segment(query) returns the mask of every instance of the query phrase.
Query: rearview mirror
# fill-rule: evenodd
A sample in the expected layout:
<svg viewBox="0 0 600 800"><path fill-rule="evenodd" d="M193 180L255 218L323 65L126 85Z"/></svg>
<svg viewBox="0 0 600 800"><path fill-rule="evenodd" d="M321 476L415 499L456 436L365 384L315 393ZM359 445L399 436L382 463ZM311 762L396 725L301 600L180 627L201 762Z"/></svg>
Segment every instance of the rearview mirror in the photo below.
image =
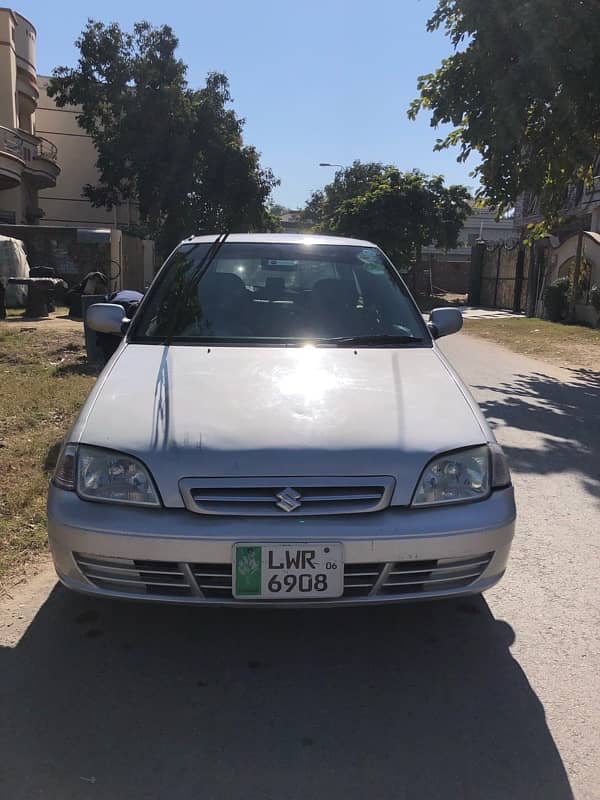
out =
<svg viewBox="0 0 600 800"><path fill-rule="evenodd" d="M430 320L429 327L434 339L440 338L460 331L463 325L463 317L460 309L449 307L433 309L430 314Z"/></svg>
<svg viewBox="0 0 600 800"><path fill-rule="evenodd" d="M97 332L102 333L115 334L120 336L123 332L123 325L127 323L124 307L120 304L102 303L92 304L87 310L86 315L86 325L91 329Z"/></svg>

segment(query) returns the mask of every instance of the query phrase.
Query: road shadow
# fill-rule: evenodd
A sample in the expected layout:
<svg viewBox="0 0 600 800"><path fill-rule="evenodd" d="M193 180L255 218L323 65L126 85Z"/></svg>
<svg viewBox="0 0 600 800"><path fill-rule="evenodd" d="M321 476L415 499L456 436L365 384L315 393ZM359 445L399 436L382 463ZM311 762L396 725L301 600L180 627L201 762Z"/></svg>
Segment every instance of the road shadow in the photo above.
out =
<svg viewBox="0 0 600 800"><path fill-rule="evenodd" d="M529 472L543 475L564 472L581 473L585 487L593 496L600 497L600 461L597 456L600 446L600 372L580 368L567 370L572 378L566 382L542 373L517 374L512 381L492 386L474 386L478 390L499 395L497 399L489 399L478 404L492 426L501 422L511 427L542 435L541 446L535 448L514 446L503 444L513 470L517 472Z"/></svg>
<svg viewBox="0 0 600 800"><path fill-rule="evenodd" d="M396 607L285 612L166 607L92 600L56 587L16 647L0 649L0 796L16 800L44 797L72 800L130 798L304 800L317 797L380 800L507 800L569 800L573 796L561 759L546 724L543 708L509 649L515 637L509 624L495 620L483 598Z"/></svg>

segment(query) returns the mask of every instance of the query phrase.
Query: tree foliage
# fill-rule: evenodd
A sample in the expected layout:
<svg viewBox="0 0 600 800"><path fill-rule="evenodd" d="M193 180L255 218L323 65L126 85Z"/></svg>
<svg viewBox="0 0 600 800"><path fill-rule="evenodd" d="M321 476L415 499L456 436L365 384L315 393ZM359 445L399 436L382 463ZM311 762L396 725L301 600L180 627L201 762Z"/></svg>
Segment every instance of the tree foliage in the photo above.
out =
<svg viewBox="0 0 600 800"><path fill-rule="evenodd" d="M58 107L79 105L78 123L91 137L97 150L98 184L84 186L83 193L96 206L111 208L132 197L139 202L140 217L166 249L182 237L200 231L268 228L272 222L265 206L276 180L270 170L261 168L258 151L242 141L243 122L230 107L231 97L227 77L218 73L209 74L205 86L197 91L187 86L185 65L176 55L178 40L169 26L155 27L146 22L137 23L130 34L115 23L108 25L90 20L76 43L81 54L76 68L58 67L48 88Z"/></svg>
<svg viewBox="0 0 600 800"><path fill-rule="evenodd" d="M316 230L327 231L334 225L334 218L338 209L345 200L351 199L368 191L373 180L384 175L386 169L392 168L377 162L369 162L365 163L355 160L351 166L337 171L332 182L326 185L323 190L319 190L313 193L307 202L303 211L303 215L306 221L314 226Z"/></svg>
<svg viewBox="0 0 600 800"><path fill-rule="evenodd" d="M459 233L470 210L468 190L462 186L446 186L442 177L436 176L430 177L418 171L403 173L394 167L373 163L354 162L353 166L337 173L335 180L320 192L313 194L305 209L305 214L312 214L319 220L317 230L345 234L374 241L394 258L406 262L420 259L421 247L431 244L448 249L457 246Z"/></svg>
<svg viewBox="0 0 600 800"><path fill-rule="evenodd" d="M277 203L272 203L269 207L269 213L275 217L279 218L290 211L287 207Z"/></svg>
<svg viewBox="0 0 600 800"><path fill-rule="evenodd" d="M455 48L454 54L444 60L436 72L418 78L419 98L413 102L408 115L414 118L421 109L432 111L431 124L450 123L455 127L445 139L438 140L437 149L458 145L460 151L459 160L464 160L475 150L483 160L475 171L482 179L482 195L494 206L504 210L514 204L521 193L530 192L539 196L541 209L550 222L562 208L568 188L575 182L591 183L600 146L600 6L597 0L468 0L438 0L437 10L427 24L430 31L443 29Z"/></svg>

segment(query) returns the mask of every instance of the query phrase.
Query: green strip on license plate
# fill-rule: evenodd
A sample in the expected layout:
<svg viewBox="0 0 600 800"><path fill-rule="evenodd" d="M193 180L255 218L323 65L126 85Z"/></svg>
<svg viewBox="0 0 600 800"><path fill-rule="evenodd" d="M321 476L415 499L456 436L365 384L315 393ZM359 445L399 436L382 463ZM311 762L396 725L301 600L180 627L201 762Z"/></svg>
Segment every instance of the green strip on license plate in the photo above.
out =
<svg viewBox="0 0 600 800"><path fill-rule="evenodd" d="M236 589L236 594L241 596L246 595L261 595L262 573L262 548L255 546L243 546L236 549L236 567L235 571Z"/></svg>

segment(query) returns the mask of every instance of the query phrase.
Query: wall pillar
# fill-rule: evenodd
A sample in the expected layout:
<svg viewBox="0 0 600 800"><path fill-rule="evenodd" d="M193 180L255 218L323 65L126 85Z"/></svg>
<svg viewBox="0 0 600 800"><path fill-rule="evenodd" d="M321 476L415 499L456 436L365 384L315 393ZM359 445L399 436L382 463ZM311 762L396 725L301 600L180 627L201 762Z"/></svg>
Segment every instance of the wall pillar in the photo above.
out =
<svg viewBox="0 0 600 800"><path fill-rule="evenodd" d="M471 260L469 278L468 303L476 306L481 304L481 282L483 263L486 249L486 245L484 241L480 241L472 246L471 255Z"/></svg>
<svg viewBox="0 0 600 800"><path fill-rule="evenodd" d="M142 241L143 251L143 272L144 288L152 282L155 272L155 266L154 241L149 239L145 239Z"/></svg>
<svg viewBox="0 0 600 800"><path fill-rule="evenodd" d="M123 265L122 231L115 229L111 229L110 234L110 258L111 262L108 266L110 275L116 275L115 279L110 282L110 292L120 291L123 287L122 277Z"/></svg>

